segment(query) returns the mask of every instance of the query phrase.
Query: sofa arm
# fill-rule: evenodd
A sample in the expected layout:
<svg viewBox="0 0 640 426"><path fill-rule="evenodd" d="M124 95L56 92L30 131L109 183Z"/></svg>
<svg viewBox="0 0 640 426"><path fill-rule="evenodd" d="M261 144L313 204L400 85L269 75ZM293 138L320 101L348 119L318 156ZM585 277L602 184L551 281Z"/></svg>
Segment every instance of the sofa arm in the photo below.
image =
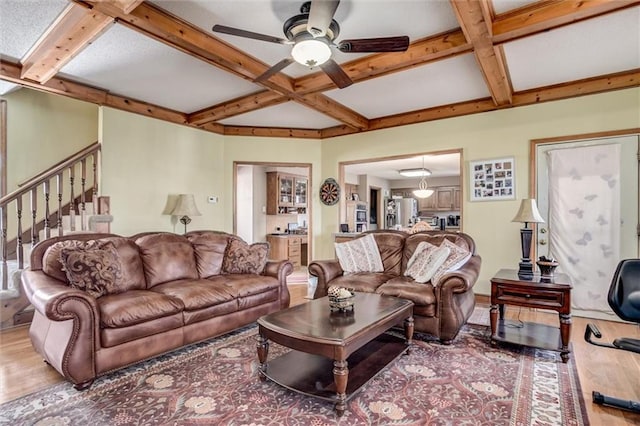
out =
<svg viewBox="0 0 640 426"><path fill-rule="evenodd" d="M314 295L314 299L326 296L329 284L333 279L343 275L343 271L338 260L332 259L334 260L320 260L311 262L308 267L308 270L311 275L318 278L317 286Z"/></svg>
<svg viewBox="0 0 640 426"><path fill-rule="evenodd" d="M263 275L273 277L277 279L280 285L280 305L282 309L289 307L290 301L290 294L287 285L286 277L292 274L293 270L293 264L287 260L283 260L281 261L267 261L266 265L263 272Z"/></svg>
<svg viewBox="0 0 640 426"><path fill-rule="evenodd" d="M34 347L44 358L51 365L65 377L77 385L91 381L96 376L94 357L99 345L99 311L95 298L83 291L71 288L64 283L45 274L40 270L35 271L27 270L22 273L22 284L25 294L36 310L36 315L30 329L30 333Z"/></svg>
<svg viewBox="0 0 640 426"><path fill-rule="evenodd" d="M473 255L462 267L457 270L446 273L441 278L440 284L437 286L442 290L454 293L463 293L470 290L475 284L479 275L481 264L481 257L477 255Z"/></svg>

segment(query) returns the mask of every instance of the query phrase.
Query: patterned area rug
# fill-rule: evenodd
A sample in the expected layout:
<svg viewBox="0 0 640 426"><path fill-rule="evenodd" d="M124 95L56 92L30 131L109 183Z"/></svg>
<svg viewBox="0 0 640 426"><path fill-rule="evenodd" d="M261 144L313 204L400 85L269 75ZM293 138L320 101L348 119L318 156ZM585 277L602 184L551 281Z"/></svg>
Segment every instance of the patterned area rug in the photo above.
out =
<svg viewBox="0 0 640 426"><path fill-rule="evenodd" d="M402 356L369 382L348 402L348 410L340 419L334 414L332 403L297 394L269 381L258 380L256 346L256 326L250 327L211 341L191 346L98 379L88 391L77 392L66 382L0 406L0 424L23 425L281 425L515 425L587 425L588 421L573 360L564 365L555 352L512 347L490 348L486 327L467 325L452 345L444 346L424 335L417 333L410 354ZM289 350L271 342L269 359Z"/></svg>

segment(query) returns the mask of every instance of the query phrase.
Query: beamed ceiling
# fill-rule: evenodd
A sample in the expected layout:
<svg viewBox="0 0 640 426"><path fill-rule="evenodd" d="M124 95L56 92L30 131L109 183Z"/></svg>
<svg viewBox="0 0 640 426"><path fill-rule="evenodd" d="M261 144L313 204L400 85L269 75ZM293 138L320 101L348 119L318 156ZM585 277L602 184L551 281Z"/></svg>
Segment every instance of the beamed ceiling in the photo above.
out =
<svg viewBox="0 0 640 426"><path fill-rule="evenodd" d="M334 16L341 28L337 40L408 35L411 43L405 52L367 54L333 51L332 56L355 84L340 90L324 72L293 63L264 82L253 82L270 67L289 56L290 46L212 32L212 25L219 24L282 38L282 23L299 12L302 0L213 0L153 1L131 0L79 1L51 0L0 0L0 94L20 85L226 135L326 138L633 87L640 85L640 0L542 1L512 0L342 0Z"/></svg>

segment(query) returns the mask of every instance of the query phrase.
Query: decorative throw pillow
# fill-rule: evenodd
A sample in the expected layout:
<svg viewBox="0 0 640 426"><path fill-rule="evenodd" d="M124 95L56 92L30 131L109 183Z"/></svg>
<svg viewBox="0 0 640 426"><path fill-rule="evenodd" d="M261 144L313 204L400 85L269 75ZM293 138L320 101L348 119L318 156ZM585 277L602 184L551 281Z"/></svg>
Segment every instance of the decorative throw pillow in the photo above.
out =
<svg viewBox="0 0 640 426"><path fill-rule="evenodd" d="M432 279L432 283L434 286L438 285L442 276L448 272L457 270L467 262L471 256L471 252L455 244L447 239L446 239L441 243L440 247L449 247L450 252L446 260L435 273Z"/></svg>
<svg viewBox="0 0 640 426"><path fill-rule="evenodd" d="M405 275L413 278L416 282L423 283L430 281L435 273L446 260L449 257L450 249L444 246L438 247L426 242L421 242L417 247L413 255L409 261Z"/></svg>
<svg viewBox="0 0 640 426"><path fill-rule="evenodd" d="M230 274L262 274L268 259L269 243L256 243L249 245L242 240L234 238L229 241L226 249L222 267L223 271Z"/></svg>
<svg viewBox="0 0 640 426"><path fill-rule="evenodd" d="M113 243L109 242L88 241L84 244L73 247L65 247L60 250L60 260L71 287L85 291L96 298L108 294L117 293L122 274L120 259Z"/></svg>
<svg viewBox="0 0 640 426"><path fill-rule="evenodd" d="M372 234L368 234L363 237L358 238L342 243L335 243L335 250L340 264L345 274L349 274L361 272L383 272L384 269L379 250L374 237Z"/></svg>

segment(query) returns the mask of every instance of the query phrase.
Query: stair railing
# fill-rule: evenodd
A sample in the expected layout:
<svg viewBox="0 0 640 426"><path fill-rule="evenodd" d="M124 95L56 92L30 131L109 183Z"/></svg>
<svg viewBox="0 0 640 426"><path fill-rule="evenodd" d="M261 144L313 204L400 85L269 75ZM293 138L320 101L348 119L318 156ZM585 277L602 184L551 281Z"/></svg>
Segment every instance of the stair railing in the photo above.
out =
<svg viewBox="0 0 640 426"><path fill-rule="evenodd" d="M81 219L81 230L86 230L86 193L91 188L92 200L92 215L96 213L98 186L98 177L97 173L101 146L99 142L95 142L45 171L19 185L18 189L0 198L0 233L2 280L0 290L8 290L8 260L15 253L18 269L24 269L24 254L25 236L30 239L31 248L39 241L39 228L43 228L44 238L51 238L52 223L56 225L59 235L63 234L63 200L68 199L71 231L75 231L76 201L75 192L79 189L80 199L77 206ZM28 195L30 210L30 223L25 228L23 221L23 198ZM55 186L56 192L52 196L57 199L57 205L53 210L50 206L51 186ZM87 161L90 161L91 168L90 185L87 189ZM11 254L9 244L10 238L15 238L15 252ZM80 181L80 188L76 188L77 183L75 177L78 170L81 176ZM44 212L38 212L38 202L39 198L43 203ZM15 218L9 218L11 207L15 206ZM15 221L15 232L9 228L9 222ZM64 187L69 189L69 197L63 197ZM65 175L69 177L65 183Z"/></svg>

